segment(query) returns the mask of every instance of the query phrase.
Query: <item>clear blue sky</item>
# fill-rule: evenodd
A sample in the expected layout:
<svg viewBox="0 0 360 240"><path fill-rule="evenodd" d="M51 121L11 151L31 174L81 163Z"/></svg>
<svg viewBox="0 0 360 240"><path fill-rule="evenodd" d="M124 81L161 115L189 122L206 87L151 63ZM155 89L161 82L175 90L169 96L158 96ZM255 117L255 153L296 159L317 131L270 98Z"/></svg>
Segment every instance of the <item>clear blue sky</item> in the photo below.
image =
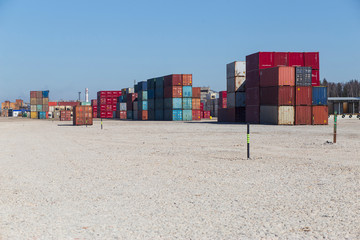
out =
<svg viewBox="0 0 360 240"><path fill-rule="evenodd" d="M51 100L66 99L76 99L78 90L84 93L85 86L89 88L91 98L96 98L96 91L119 89L133 86L133 80L139 81L172 73L192 73L194 86L209 86L215 90L226 90L225 69L226 63L236 60L245 60L246 55L259 51L320 51L320 79L326 78L330 81L339 82L360 78L360 0L334 0L270 1L266 0L188 1L155 0L151 1L91 0L0 0L0 101L18 98L29 99L29 91L49 89Z"/></svg>

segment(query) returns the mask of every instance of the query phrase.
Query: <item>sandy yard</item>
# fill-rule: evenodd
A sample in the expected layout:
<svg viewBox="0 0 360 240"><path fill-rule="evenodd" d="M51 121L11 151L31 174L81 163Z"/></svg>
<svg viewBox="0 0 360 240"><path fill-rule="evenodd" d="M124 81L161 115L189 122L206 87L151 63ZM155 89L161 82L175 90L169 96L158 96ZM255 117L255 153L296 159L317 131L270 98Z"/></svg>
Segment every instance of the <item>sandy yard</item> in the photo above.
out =
<svg viewBox="0 0 360 240"><path fill-rule="evenodd" d="M104 129L100 130L100 122L96 121L92 127L72 127L69 122L40 120L0 118L0 239L262 239L313 239L317 238L334 239L360 239L360 121L356 119L339 119L338 143L331 145L333 124L331 120L329 126L273 126L251 125L251 160L246 160L246 125L236 124L218 124L214 121L184 123L178 122L104 121Z"/></svg>

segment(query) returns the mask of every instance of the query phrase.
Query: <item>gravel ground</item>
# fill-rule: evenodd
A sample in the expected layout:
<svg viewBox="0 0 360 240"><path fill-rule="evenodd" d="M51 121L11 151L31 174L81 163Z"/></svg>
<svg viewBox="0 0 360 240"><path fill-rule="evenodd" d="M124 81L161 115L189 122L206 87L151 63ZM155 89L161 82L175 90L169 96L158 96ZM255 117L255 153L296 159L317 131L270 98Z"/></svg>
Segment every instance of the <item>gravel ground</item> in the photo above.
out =
<svg viewBox="0 0 360 240"><path fill-rule="evenodd" d="M194 123L164 122L104 121L104 129L100 130L100 122L96 121L92 127L72 127L69 123L45 120L13 119L0 118L0 239L320 239L360 239L360 121L356 119L339 119L338 143L332 144L332 119L329 126L273 126L251 125L251 160L246 160L246 126L239 124L218 124L212 121Z"/></svg>

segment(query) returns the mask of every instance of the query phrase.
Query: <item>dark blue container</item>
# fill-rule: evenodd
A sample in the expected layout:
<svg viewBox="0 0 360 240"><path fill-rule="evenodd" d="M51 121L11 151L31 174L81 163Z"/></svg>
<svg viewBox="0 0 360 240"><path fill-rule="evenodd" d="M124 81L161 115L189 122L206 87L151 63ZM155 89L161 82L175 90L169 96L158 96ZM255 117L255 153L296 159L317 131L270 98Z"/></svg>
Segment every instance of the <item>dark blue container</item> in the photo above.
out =
<svg viewBox="0 0 360 240"><path fill-rule="evenodd" d="M138 93L138 97L139 101L147 101L148 99L148 91L139 91Z"/></svg>
<svg viewBox="0 0 360 240"><path fill-rule="evenodd" d="M192 110L183 110L182 113L183 111L182 120L185 121L192 121Z"/></svg>
<svg viewBox="0 0 360 240"><path fill-rule="evenodd" d="M156 98L155 101L155 109L158 110L163 110L164 108L164 99L162 98Z"/></svg>
<svg viewBox="0 0 360 240"><path fill-rule="evenodd" d="M148 110L148 101L138 101L138 111L141 111L146 110L144 111Z"/></svg>
<svg viewBox="0 0 360 240"><path fill-rule="evenodd" d="M155 90L153 89L148 89L147 94L148 99L154 99L155 97Z"/></svg>
<svg viewBox="0 0 360 240"><path fill-rule="evenodd" d="M113 119L116 119L116 111L113 111Z"/></svg>
<svg viewBox="0 0 360 240"><path fill-rule="evenodd" d="M182 110L164 110L164 120L171 121L182 121Z"/></svg>
<svg viewBox="0 0 360 240"><path fill-rule="evenodd" d="M148 110L148 120L155 120L155 110Z"/></svg>
<svg viewBox="0 0 360 240"><path fill-rule="evenodd" d="M192 86L183 86L183 91L182 89L183 95L183 97L186 98L191 98L192 96Z"/></svg>
<svg viewBox="0 0 360 240"><path fill-rule="evenodd" d="M158 77L160 78L156 78L155 81L155 89L161 88L162 90L164 87L164 78L162 77Z"/></svg>
<svg viewBox="0 0 360 240"><path fill-rule="evenodd" d="M193 109L192 108L192 98L182 98L182 109L189 110Z"/></svg>
<svg viewBox="0 0 360 240"><path fill-rule="evenodd" d="M322 86L320 87L313 87L312 90L312 105L327 105L327 87Z"/></svg>
<svg viewBox="0 0 360 240"><path fill-rule="evenodd" d="M118 102L127 102L123 100L125 100L124 96L121 96L118 98Z"/></svg>
<svg viewBox="0 0 360 240"><path fill-rule="evenodd" d="M164 96L164 89L162 88L156 88L155 91L155 98L163 98Z"/></svg>
<svg viewBox="0 0 360 240"><path fill-rule="evenodd" d="M155 112L155 120L164 120L164 112L165 111L161 110L156 109Z"/></svg>
<svg viewBox="0 0 360 240"><path fill-rule="evenodd" d="M149 99L148 102L148 110L150 111L151 110L155 110L155 100L153 99Z"/></svg>
<svg viewBox="0 0 360 240"><path fill-rule="evenodd" d="M182 98L165 98L164 101L164 109L182 109Z"/></svg>
<svg viewBox="0 0 360 240"><path fill-rule="evenodd" d="M137 83L135 86L134 84L134 92L137 93L139 92L139 87Z"/></svg>
<svg viewBox="0 0 360 240"><path fill-rule="evenodd" d="M147 91L147 81L142 81L138 83L138 91Z"/></svg>
<svg viewBox="0 0 360 240"><path fill-rule="evenodd" d="M44 91L42 92L43 98L48 98L49 96L49 91Z"/></svg>
<svg viewBox="0 0 360 240"><path fill-rule="evenodd" d="M133 120L133 111L127 111L127 119L131 120L132 118Z"/></svg>
<svg viewBox="0 0 360 240"><path fill-rule="evenodd" d="M151 89L155 89L155 83L156 79L148 79L147 82L147 89L150 90Z"/></svg>

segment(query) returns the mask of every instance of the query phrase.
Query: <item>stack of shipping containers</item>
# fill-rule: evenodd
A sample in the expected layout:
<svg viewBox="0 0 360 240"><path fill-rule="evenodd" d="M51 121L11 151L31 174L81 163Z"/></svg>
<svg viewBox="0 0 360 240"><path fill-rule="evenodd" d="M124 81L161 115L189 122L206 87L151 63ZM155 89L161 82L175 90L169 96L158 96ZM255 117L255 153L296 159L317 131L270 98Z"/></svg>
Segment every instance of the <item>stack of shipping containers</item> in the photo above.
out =
<svg viewBox="0 0 360 240"><path fill-rule="evenodd" d="M164 120L171 121L179 121L183 120L183 116L182 105L183 101L182 94L183 89L182 84L182 76L179 74L173 74L164 77Z"/></svg>
<svg viewBox="0 0 360 240"><path fill-rule="evenodd" d="M134 108L133 110L134 101L138 100L137 99L137 93L134 93L134 89L132 88L128 88L132 90L131 91L130 90L128 94L127 92L126 98L127 102L126 100L127 106L126 104L127 108L127 119L133 119L134 112L133 114L133 112Z"/></svg>
<svg viewBox="0 0 360 240"><path fill-rule="evenodd" d="M93 125L93 120L92 113L93 111L92 106L83 105L81 106L76 106L73 110L73 125L79 126L82 125Z"/></svg>
<svg viewBox="0 0 360 240"><path fill-rule="evenodd" d="M69 110L60 110L60 121L71 121L71 111Z"/></svg>
<svg viewBox="0 0 360 240"><path fill-rule="evenodd" d="M97 108L98 112L97 113L98 118L107 118L111 119L116 117L116 110L118 99L121 95L121 91L99 91L97 94L97 102L98 106Z"/></svg>
<svg viewBox="0 0 360 240"><path fill-rule="evenodd" d="M227 112L227 91L220 91L219 93L218 104L219 108L218 113L218 121L221 122L228 122L227 117L228 113Z"/></svg>
<svg viewBox="0 0 360 240"><path fill-rule="evenodd" d="M49 108L48 104L49 100L49 91L30 91L30 108L31 114L30 114L32 119L36 119L36 118L40 119L44 119L48 118L48 114Z"/></svg>
<svg viewBox="0 0 360 240"><path fill-rule="evenodd" d="M246 68L246 62L236 61L231 63L227 64L226 70L227 84L227 107L228 117L229 121L234 122L243 122L245 119L245 101L246 95L245 90Z"/></svg>
<svg viewBox="0 0 360 240"><path fill-rule="evenodd" d="M159 77L157 79L156 77L154 84L155 82L155 120L164 120L164 77Z"/></svg>
<svg viewBox="0 0 360 240"><path fill-rule="evenodd" d="M313 126L314 125L327 125L328 123L328 113L327 92L327 87L326 87L317 86L312 88L312 109L311 114L312 114L311 118Z"/></svg>
<svg viewBox="0 0 360 240"><path fill-rule="evenodd" d="M98 104L97 99L93 99L92 101L91 99L91 104L92 108L93 118L96 118L97 116L98 108Z"/></svg>
<svg viewBox="0 0 360 240"><path fill-rule="evenodd" d="M190 74L183 74L181 75L182 79L182 120L185 121L191 121L192 119L192 89L193 91L192 82L192 75Z"/></svg>
<svg viewBox="0 0 360 240"><path fill-rule="evenodd" d="M311 67L295 67L295 119L294 121L295 125L311 125L311 116L312 94L312 71ZM290 57L289 60L290 63Z"/></svg>
<svg viewBox="0 0 360 240"><path fill-rule="evenodd" d="M152 78L147 80L147 87L148 91L147 95L148 99L148 120L155 120L155 86L156 78Z"/></svg>
<svg viewBox="0 0 360 240"><path fill-rule="evenodd" d="M147 81L141 81L143 82L139 82L137 86L138 94L138 117L137 115L138 120L148 120L148 96L147 85Z"/></svg>
<svg viewBox="0 0 360 240"><path fill-rule="evenodd" d="M192 120L201 120L201 103L200 99L201 93L201 88L199 87L193 87L192 90Z"/></svg>

